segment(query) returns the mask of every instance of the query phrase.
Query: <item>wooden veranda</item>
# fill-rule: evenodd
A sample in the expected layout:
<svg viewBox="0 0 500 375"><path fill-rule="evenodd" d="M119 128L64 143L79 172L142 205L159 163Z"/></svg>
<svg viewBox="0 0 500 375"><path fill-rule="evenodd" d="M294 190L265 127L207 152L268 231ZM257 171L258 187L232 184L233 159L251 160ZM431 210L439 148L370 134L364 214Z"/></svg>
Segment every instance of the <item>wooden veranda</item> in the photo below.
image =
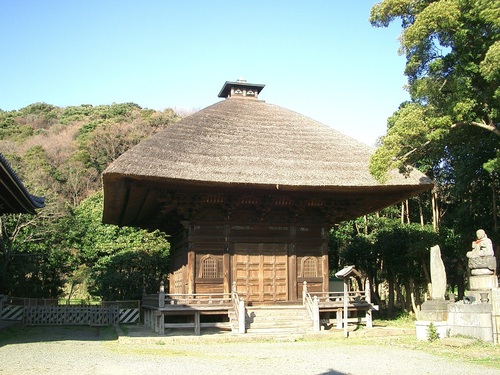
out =
<svg viewBox="0 0 500 375"><path fill-rule="evenodd" d="M169 294L161 291L157 294L143 296L142 305L144 324L150 327L156 333L165 334L166 329L193 329L196 335L201 335L201 328L216 328L230 331L234 333L243 334L253 327L248 311L251 307L245 303L245 298L236 292L236 285L232 285L234 290L230 293L204 294ZM274 303L265 305L269 307L280 307L281 314L287 314L287 307L293 306L294 310L299 306L307 312L308 322L308 332L318 332L327 327L334 321L336 329L342 329L346 323L344 319L345 297L344 292L308 292L306 282L303 287L303 293L302 300L294 304L286 303ZM372 310L378 310L378 306L372 304L369 295L365 289L361 291L349 291L347 295L348 323L365 324L367 328L372 328ZM217 316L219 320L203 321L202 317ZM270 325L268 332L272 331L279 332L281 327ZM295 315L290 315L290 320L294 319Z"/></svg>

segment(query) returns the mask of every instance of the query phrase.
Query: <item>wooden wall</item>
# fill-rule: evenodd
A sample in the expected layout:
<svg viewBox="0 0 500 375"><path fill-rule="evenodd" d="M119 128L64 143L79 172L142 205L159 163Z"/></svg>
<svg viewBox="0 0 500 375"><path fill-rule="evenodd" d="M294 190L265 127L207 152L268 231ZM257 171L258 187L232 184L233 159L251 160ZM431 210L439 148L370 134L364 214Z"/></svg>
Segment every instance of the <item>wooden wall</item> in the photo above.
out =
<svg viewBox="0 0 500 375"><path fill-rule="evenodd" d="M170 293L230 293L232 281L237 281L238 292L249 293L256 302L264 300L296 300L302 298L302 284L307 281L309 291L328 291L328 268L327 227L321 223L321 216L309 211L306 216L308 221L301 223L283 221L288 217L283 210L271 210L263 215L251 206L232 216L230 220L219 221L207 220L211 217L220 219L224 216L213 209L202 211L185 225L185 230L174 238L171 256ZM251 270L248 265L259 268L260 276ZM246 282L243 278L252 278L253 282ZM257 288L254 283L260 283Z"/></svg>

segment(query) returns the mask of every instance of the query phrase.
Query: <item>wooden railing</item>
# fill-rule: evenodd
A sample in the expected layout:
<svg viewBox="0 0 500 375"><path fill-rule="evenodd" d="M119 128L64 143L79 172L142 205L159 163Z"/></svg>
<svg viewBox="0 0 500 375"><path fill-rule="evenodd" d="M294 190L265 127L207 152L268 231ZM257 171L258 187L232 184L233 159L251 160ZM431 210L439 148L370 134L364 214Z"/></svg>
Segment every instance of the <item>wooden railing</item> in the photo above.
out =
<svg viewBox="0 0 500 375"><path fill-rule="evenodd" d="M199 316L205 313L222 312L229 312L234 309L234 318L237 320L239 333L245 333L245 307L243 299L239 297L234 285L232 293L222 293L170 294L166 294L162 283L158 294L143 295L142 304L145 324L150 326L156 333L165 334L165 328L189 328L193 327L195 334L199 335L202 326L222 326L226 327L227 323L208 322L202 323ZM191 314L195 317L192 322L166 323L164 317L168 315L173 316L178 314L182 315Z"/></svg>
<svg viewBox="0 0 500 375"><path fill-rule="evenodd" d="M344 292L308 292L307 283L304 281L303 290L303 304L313 321L315 331L320 329L320 310L325 311L332 311L333 308L337 313L337 328L342 328L342 315L348 313L341 310L345 309L344 298ZM378 306L372 305L371 301L370 294L365 291L347 291L347 309L350 311L364 311L366 315L365 315L364 319L368 328L373 327L372 318L372 310L378 310Z"/></svg>
<svg viewBox="0 0 500 375"><path fill-rule="evenodd" d="M212 306L231 304L232 302L232 295L229 293L207 294L166 294L161 292L157 294L142 295L142 306L159 307L190 305L197 306L209 305Z"/></svg>
<svg viewBox="0 0 500 375"><path fill-rule="evenodd" d="M317 296L312 297L307 290L307 284L308 283L304 282L303 289L303 304L313 322L313 331L318 332L320 331L320 323L319 304Z"/></svg>
<svg viewBox="0 0 500 375"><path fill-rule="evenodd" d="M331 304L336 302L343 304L344 300L344 292L314 292L313 295L317 297L320 304ZM348 297L348 303L352 304L359 303L370 303L369 298L367 300L367 295L366 291L350 291L347 293Z"/></svg>
<svg viewBox="0 0 500 375"><path fill-rule="evenodd" d="M165 294L165 306L170 305L218 305L231 304L231 293L206 294L202 294L198 293L196 294Z"/></svg>

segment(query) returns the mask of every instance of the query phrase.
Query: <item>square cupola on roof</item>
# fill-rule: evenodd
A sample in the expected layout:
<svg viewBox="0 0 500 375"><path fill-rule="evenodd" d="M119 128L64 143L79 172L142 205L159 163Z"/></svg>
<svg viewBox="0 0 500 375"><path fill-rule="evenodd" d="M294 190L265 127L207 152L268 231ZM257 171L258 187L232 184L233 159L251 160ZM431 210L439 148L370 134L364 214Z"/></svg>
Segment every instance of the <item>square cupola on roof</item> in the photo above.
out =
<svg viewBox="0 0 500 375"><path fill-rule="evenodd" d="M218 97L225 98L233 98L231 97L254 99L258 99L259 94L265 86L264 84L257 84L247 83L246 80L240 79L235 82L226 81L224 85L219 93Z"/></svg>

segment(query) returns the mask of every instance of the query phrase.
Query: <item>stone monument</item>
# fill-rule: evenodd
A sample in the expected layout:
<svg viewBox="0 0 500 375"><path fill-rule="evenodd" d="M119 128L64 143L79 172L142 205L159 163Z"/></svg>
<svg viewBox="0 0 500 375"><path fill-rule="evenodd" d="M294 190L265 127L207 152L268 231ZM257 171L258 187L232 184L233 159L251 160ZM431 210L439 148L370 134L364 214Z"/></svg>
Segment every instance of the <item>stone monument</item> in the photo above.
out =
<svg viewBox="0 0 500 375"><path fill-rule="evenodd" d="M487 236L484 230L480 229L476 233L477 239L472 242L472 249L466 253L468 260L468 266L470 274L469 279L469 289L465 294L466 298L462 301L450 305L448 311L448 322L450 334L454 335L458 334L478 338L487 342L497 342L496 335L498 323L496 317L498 314L498 298L499 294L498 285L498 279L496 273L496 259L494 255L493 246L491 241Z"/></svg>
<svg viewBox="0 0 500 375"><path fill-rule="evenodd" d="M436 329L439 337L444 337L446 333L448 314L448 307L449 301L445 300L447 281L445 268L441 257L441 253L439 245L434 245L430 250L431 295L431 299L424 302L421 307L421 310L417 312L417 321L415 322L417 335L417 339L426 341L428 332L428 326L432 323Z"/></svg>
<svg viewBox="0 0 500 375"><path fill-rule="evenodd" d="M432 288L431 293L432 299L423 303L421 311L417 315L416 328L417 340L424 340L428 339L428 332L430 324L434 325L440 338L450 335L462 335L474 337L487 342L498 343L500 328L500 290L498 286L498 279L496 273L496 261L491 240L487 236L484 230L479 229L476 233L477 239L472 242L472 249L466 253L470 272L469 281L469 290L465 293L466 299L456 302L444 301L444 293L446 286L446 277L440 254L439 246L431 247L431 276Z"/></svg>
<svg viewBox="0 0 500 375"><path fill-rule="evenodd" d="M431 283L431 300L445 300L445 297L447 282L445 267L441 257L441 253L439 245L436 245L430 248L430 261Z"/></svg>

